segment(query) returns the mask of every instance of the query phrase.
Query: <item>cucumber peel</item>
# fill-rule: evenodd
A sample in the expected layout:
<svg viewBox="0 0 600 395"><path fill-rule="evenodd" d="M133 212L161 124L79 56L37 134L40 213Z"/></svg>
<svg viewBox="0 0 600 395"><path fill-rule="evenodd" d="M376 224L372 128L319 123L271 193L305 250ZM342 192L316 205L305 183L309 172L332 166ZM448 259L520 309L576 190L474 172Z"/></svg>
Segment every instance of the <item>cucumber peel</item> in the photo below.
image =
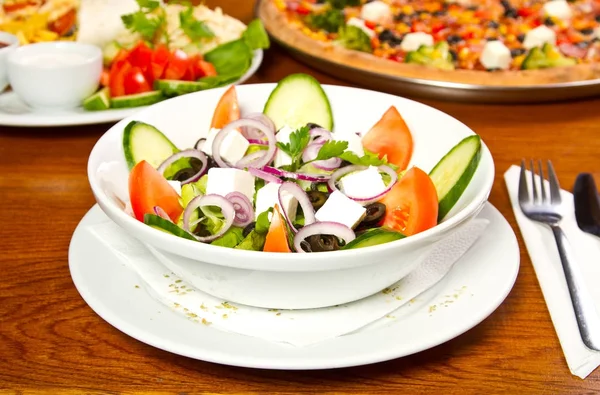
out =
<svg viewBox="0 0 600 395"><path fill-rule="evenodd" d="M179 150L165 135L153 126L139 121L132 121L124 128L123 139L123 148L125 156L129 169L132 169L140 161L145 160L151 165L156 168L166 159L170 156L179 151Z"/></svg>
<svg viewBox="0 0 600 395"><path fill-rule="evenodd" d="M154 91L146 92L138 94L120 96L112 98L111 103L111 108L129 108L145 106L154 104L164 99L164 97L161 91L156 90Z"/></svg>
<svg viewBox="0 0 600 395"><path fill-rule="evenodd" d="M175 236L194 241L197 239L191 234L178 226L172 222L161 217L157 215L151 214L144 214L144 223L154 228L173 235Z"/></svg>
<svg viewBox="0 0 600 395"><path fill-rule="evenodd" d="M477 135L473 135L465 138L453 147L436 165L429 174L438 194L439 207L438 212L438 223L442 220L454 206L460 198L468 186L477 168L481 158L481 138Z"/></svg>
<svg viewBox="0 0 600 395"><path fill-rule="evenodd" d="M90 96L83 101L83 108L88 111L100 111L109 109L111 105L111 101L108 87L105 87Z"/></svg>
<svg viewBox="0 0 600 395"><path fill-rule="evenodd" d="M273 120L277 130L286 125L295 130L306 125L308 123L314 123L319 125L328 130L332 130L334 125L330 102L320 83L313 77L309 75L301 73L292 74L282 79L271 93L264 107L264 114Z"/></svg>
<svg viewBox="0 0 600 395"><path fill-rule="evenodd" d="M399 240L405 237L404 235L398 232L390 230L383 228L375 228L367 231L356 238L340 249L344 250L355 249L373 246Z"/></svg>

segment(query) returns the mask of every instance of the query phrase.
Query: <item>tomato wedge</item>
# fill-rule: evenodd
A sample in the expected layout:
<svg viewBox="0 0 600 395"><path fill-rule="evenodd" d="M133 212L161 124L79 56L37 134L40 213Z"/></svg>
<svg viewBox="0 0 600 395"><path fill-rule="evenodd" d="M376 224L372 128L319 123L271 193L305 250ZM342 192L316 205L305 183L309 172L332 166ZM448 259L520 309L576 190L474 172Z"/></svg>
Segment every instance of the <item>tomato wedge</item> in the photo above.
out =
<svg viewBox="0 0 600 395"><path fill-rule="evenodd" d="M146 161L139 161L133 168L129 176L129 192L132 209L136 218L143 222L145 213L155 214L154 209L155 206L160 206L175 223L183 211L183 209L179 201L179 197L177 193L164 177Z"/></svg>
<svg viewBox="0 0 600 395"><path fill-rule="evenodd" d="M240 110L238 102L236 90L233 84L223 95L219 101L214 112L211 124L211 128L221 129L229 123L239 119L240 117Z"/></svg>
<svg viewBox="0 0 600 395"><path fill-rule="evenodd" d="M151 64L153 53L152 49L148 47L144 41L140 41L137 45L130 50L128 57L128 59L132 66L140 68L144 75L146 79L151 85L154 79L152 69L152 64Z"/></svg>
<svg viewBox="0 0 600 395"><path fill-rule="evenodd" d="M184 75L188 69L190 61L188 55L184 51L180 49L176 49L170 56L168 63L165 70L163 74L163 79L181 80Z"/></svg>
<svg viewBox="0 0 600 395"><path fill-rule="evenodd" d="M277 252L290 253L291 251L288 244L286 223L279 210L278 204L275 204L269 229L263 249L266 252Z"/></svg>
<svg viewBox="0 0 600 395"><path fill-rule="evenodd" d="M168 64L171 54L167 47L164 45L158 45L154 50L152 54L151 61L151 71L153 78L153 80L160 79L163 75Z"/></svg>
<svg viewBox="0 0 600 395"><path fill-rule="evenodd" d="M406 236L410 236L429 229L437 224L438 208L438 200L436 188L428 175L423 171L416 167L412 167L404 175L380 201L386 206L386 212L382 226L398 231Z"/></svg>
<svg viewBox="0 0 600 395"><path fill-rule="evenodd" d="M206 76L216 76L217 72L213 64L202 59L198 59L195 64L196 79L202 77Z"/></svg>
<svg viewBox="0 0 600 395"><path fill-rule="evenodd" d="M388 162L398 166L401 170L407 167L412 155L413 147L413 141L411 133L403 118L395 107L391 106L384 114L381 118L362 138L362 142L365 149L378 155L379 159L387 155Z"/></svg>
<svg viewBox="0 0 600 395"><path fill-rule="evenodd" d="M151 84L147 80L145 75L140 67L134 66L125 74L123 81L124 90L126 95L137 94L151 91L152 89Z"/></svg>
<svg viewBox="0 0 600 395"><path fill-rule="evenodd" d="M114 61L111 67L109 78L109 86L111 97L116 97L125 95L125 89L124 85L125 77L130 71L132 67L130 63L125 59L119 59Z"/></svg>

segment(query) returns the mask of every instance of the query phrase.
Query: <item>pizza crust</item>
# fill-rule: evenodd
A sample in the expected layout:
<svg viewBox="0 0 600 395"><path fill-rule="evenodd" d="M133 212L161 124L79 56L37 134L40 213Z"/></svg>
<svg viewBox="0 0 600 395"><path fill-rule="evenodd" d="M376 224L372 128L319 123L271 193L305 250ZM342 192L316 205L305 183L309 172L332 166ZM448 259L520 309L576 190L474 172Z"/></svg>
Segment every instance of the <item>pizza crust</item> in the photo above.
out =
<svg viewBox="0 0 600 395"><path fill-rule="evenodd" d="M579 64L575 66L536 70L510 71L499 71L493 72L466 70L442 70L426 66L400 63L377 57L371 54L347 49L333 44L312 39L288 21L287 15L279 10L272 0L259 0L257 7L257 14L264 24L269 34L277 41L313 57L325 59L329 62L369 72L388 75L394 77L399 77L494 87L517 87L576 82L588 80L600 79L600 64Z"/></svg>

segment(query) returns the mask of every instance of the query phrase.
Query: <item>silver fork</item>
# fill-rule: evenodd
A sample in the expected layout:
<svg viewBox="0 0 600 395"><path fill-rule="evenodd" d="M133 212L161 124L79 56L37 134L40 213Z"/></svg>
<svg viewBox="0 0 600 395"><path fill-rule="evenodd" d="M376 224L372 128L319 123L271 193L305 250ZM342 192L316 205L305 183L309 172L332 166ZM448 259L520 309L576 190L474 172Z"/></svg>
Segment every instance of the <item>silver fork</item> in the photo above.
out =
<svg viewBox="0 0 600 395"><path fill-rule="evenodd" d="M525 163L524 159L521 164L521 169L518 194L520 207L523 213L532 220L548 225L551 229L554 235L575 315L583 343L590 349L600 351L600 320L581 273L577 268L574 254L566 236L559 226L562 216L560 208L562 202L558 180L551 162L547 162L549 190L549 197L546 190L541 160L537 162L539 175L537 184L533 159L530 163L532 196L530 197Z"/></svg>

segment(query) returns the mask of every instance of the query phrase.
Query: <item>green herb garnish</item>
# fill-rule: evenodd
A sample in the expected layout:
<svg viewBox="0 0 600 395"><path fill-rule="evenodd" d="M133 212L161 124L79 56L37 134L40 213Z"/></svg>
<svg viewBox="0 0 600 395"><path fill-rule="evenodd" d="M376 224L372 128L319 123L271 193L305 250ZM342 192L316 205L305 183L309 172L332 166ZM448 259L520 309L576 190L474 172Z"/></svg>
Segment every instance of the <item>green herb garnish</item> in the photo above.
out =
<svg viewBox="0 0 600 395"><path fill-rule="evenodd" d="M278 142L277 147L290 156L292 160L292 164L289 167L289 171L295 172L300 166L302 154L305 149L310 141L310 130L308 127L304 126L291 133L289 137L290 141L289 143Z"/></svg>
<svg viewBox="0 0 600 395"><path fill-rule="evenodd" d="M207 38L211 38L215 36L214 34L207 25L204 21L200 21L195 18L193 14L193 9L190 5L185 11L183 11L179 14L180 26L184 33L193 41L198 41Z"/></svg>
<svg viewBox="0 0 600 395"><path fill-rule="evenodd" d="M335 42L340 45L348 49L350 49L365 52L372 52L371 39L364 31L359 28L355 26L349 26L347 25L339 29L338 34L338 38Z"/></svg>
<svg viewBox="0 0 600 395"><path fill-rule="evenodd" d="M329 9L323 12L309 15L306 19L307 24L312 28L321 29L330 33L337 32L345 23L345 19L344 15L342 11L338 9Z"/></svg>

